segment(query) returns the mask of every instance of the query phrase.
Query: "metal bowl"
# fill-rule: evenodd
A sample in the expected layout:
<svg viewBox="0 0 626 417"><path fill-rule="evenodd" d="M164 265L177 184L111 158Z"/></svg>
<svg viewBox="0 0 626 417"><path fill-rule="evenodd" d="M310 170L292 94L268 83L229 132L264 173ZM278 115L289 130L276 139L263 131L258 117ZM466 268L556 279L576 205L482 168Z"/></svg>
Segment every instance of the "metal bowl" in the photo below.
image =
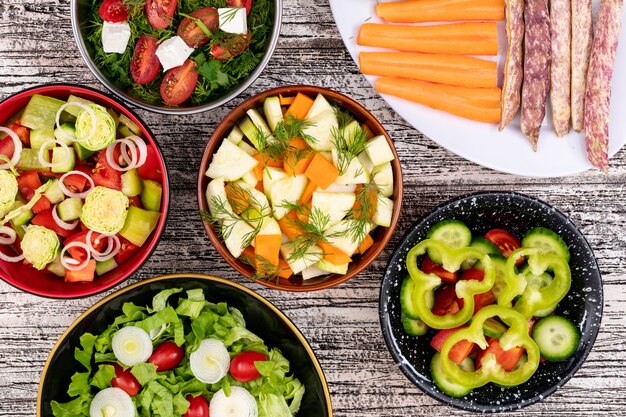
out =
<svg viewBox="0 0 626 417"><path fill-rule="evenodd" d="M171 107L164 105L155 105L140 100L130 95L125 91L115 85L115 81L108 78L103 74L93 61L93 48L85 42L86 32L85 28L92 5L90 0L71 0L70 7L71 20L74 37L81 55L88 67L100 82L120 98L136 106L146 110L164 114L181 115L200 113L223 105L241 94L258 78L269 62L277 45L282 21L282 0L273 0L274 6L273 27L271 35L266 43L265 54L255 70L235 89L223 96L212 101L197 105Z"/></svg>

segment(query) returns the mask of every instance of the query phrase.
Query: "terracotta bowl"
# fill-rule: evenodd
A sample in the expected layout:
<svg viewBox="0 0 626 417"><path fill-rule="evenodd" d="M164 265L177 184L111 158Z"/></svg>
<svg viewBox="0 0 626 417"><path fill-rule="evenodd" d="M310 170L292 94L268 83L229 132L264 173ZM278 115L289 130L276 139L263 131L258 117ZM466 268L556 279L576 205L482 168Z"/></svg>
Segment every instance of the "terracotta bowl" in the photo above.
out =
<svg viewBox="0 0 626 417"><path fill-rule="evenodd" d="M474 412L500 412L516 410L546 398L566 383L582 365L592 348L600 327L603 305L603 291L600 271L591 247L579 229L563 214L545 202L519 193L494 191L473 194L455 199L435 208L412 226L398 244L389 262L381 287L379 306L379 316L384 338L394 361L409 380L428 395L448 405ZM565 361L541 363L538 369L528 381L518 386L504 389L491 383L476 389L464 397L454 398L444 393L434 384L430 369L430 362L435 351L429 345L436 331L431 329L423 336L416 337L407 335L401 323L400 289L403 279L407 276L406 255L410 249L425 238L431 226L444 219L456 219L464 222L474 234L481 235L494 228L501 228L519 237L532 227L545 227L554 231L566 242L571 254L570 264L572 279L570 291L557 307L556 313L570 319L580 331L581 337L575 353Z"/></svg>
<svg viewBox="0 0 626 417"><path fill-rule="evenodd" d="M71 94L84 98L124 114L140 127L144 139L158 151L162 176L163 191L161 209L162 214L156 229L151 236L141 248L117 268L110 272L95 278L93 282L79 283L66 283L60 278L45 270L39 271L28 265L21 263L11 263L0 261L0 279L20 289L36 295L52 298L76 298L90 296L106 290L118 284L126 279L141 267L154 251L159 241L167 220L169 205L169 184L167 171L161 151L150 130L133 111L110 96L93 89L76 85L66 84L52 84L28 89L11 96L0 103L0 125L4 125L9 118L26 106L31 96L35 94L41 94L65 100Z"/></svg>
<svg viewBox="0 0 626 417"><path fill-rule="evenodd" d="M399 218L402 204L403 188L401 165L392 140L383 127L369 111L352 99L342 94L325 88L301 85L279 87L263 92L248 99L231 111L217 127L207 144L199 167L197 195L199 208L202 213L208 211L208 205L205 196L205 192L210 179L204 175L210 163L214 153L236 123L240 119L245 115L247 110L260 107L267 97L281 95L294 95L298 92L311 95L323 94L329 101L338 105L351 112L356 120L367 125L375 135L384 135L394 154L395 158L392 164L394 179L394 192L392 198L394 202L393 214L390 227L386 228L378 227L373 234L374 244L364 255L354 256L346 275L331 274L303 281L300 276L287 279L282 278L269 280L255 279L258 283L271 288L289 291L310 291L323 289L335 286L349 280L368 267L379 255L390 240ZM255 274L253 268L240 260L232 256L214 228L209 224L204 222L205 231L213 245L224 259L241 274L247 277L251 277Z"/></svg>
<svg viewBox="0 0 626 417"><path fill-rule="evenodd" d="M262 338L268 347L279 349L290 363L290 369L305 387L305 391L298 417L332 417L333 413L329 389L322 369L309 343L295 325L274 305L250 289L225 279L206 275L188 274L178 274L153 278L125 287L99 301L77 318L61 336L49 354L41 375L37 400L37 416L52 416L50 401L66 402L70 400L67 392L73 373L85 370L74 358L74 349L80 345L80 337L85 333L99 334L107 328L118 315L122 314L123 303L132 302L139 306L151 304L153 297L162 290L172 288L180 288L187 290L199 288L203 289L208 301L225 303L240 310L245 320L248 329ZM169 302L175 306L177 296L172 296Z"/></svg>

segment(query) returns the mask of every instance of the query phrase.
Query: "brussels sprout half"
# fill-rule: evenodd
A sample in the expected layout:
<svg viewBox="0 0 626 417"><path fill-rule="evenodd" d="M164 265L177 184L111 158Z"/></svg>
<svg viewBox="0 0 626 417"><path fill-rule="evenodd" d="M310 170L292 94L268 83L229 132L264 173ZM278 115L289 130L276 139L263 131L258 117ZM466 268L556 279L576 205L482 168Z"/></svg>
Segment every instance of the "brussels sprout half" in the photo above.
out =
<svg viewBox="0 0 626 417"><path fill-rule="evenodd" d="M93 115L88 111L83 110L78 114L75 125L75 136L80 145L86 149L92 151L98 151L106 148L116 140L116 123L112 116L107 111L104 107L94 104L88 104L93 111ZM95 130L93 126L94 121L96 124ZM89 137L92 133L93 131L93 136Z"/></svg>
<svg viewBox="0 0 626 417"><path fill-rule="evenodd" d="M96 232L110 235L118 233L124 226L128 212L129 200L122 192L105 187L97 186L88 193L85 199L80 218L83 223L90 229Z"/></svg>
<svg viewBox="0 0 626 417"><path fill-rule="evenodd" d="M60 242L57 234L53 231L42 226L33 225L29 225L21 242L21 247L25 259L37 269L42 270L57 257L60 247Z"/></svg>
<svg viewBox="0 0 626 417"><path fill-rule="evenodd" d="M15 201L17 195L18 189L18 184L15 175L9 171L5 170L0 170L0 218L4 216L8 211Z"/></svg>

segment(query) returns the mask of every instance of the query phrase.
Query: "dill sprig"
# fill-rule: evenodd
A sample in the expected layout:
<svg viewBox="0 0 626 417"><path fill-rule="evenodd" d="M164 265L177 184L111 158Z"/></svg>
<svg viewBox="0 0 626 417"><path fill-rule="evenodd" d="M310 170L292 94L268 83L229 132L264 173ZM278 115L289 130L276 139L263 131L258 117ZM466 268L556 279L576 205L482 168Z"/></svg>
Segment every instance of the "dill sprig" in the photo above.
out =
<svg viewBox="0 0 626 417"><path fill-rule="evenodd" d="M379 187L372 179L370 182L364 184L358 188L355 194L355 203L353 207L348 213L348 218L352 220L348 225L345 231L342 231L343 235L356 242L361 242L368 233L371 223L371 219L376 209L378 203Z"/></svg>
<svg viewBox="0 0 626 417"><path fill-rule="evenodd" d="M280 206L290 210L295 210L298 215L296 218L288 217L287 220L290 226L301 230L301 233L288 244L292 247L292 252L289 256L288 260L293 261L306 258L309 253L311 248L321 242L328 242L324 233L330 222L330 216L317 208L312 209L307 205L301 205L283 201ZM309 219L304 221L301 217Z"/></svg>
<svg viewBox="0 0 626 417"><path fill-rule="evenodd" d="M298 119L289 114L284 120L278 123L272 135L265 134L260 129L256 129L255 139L259 149L265 160L281 160L294 165L302 158L310 153L310 149L301 149L293 146L292 140L296 138L300 138L304 140L309 147L318 140L303 132L307 127L312 125L311 122ZM264 168L267 169L267 161ZM274 140L269 140L271 136Z"/></svg>
<svg viewBox="0 0 626 417"><path fill-rule="evenodd" d="M344 175L347 171L353 159L364 151L367 140L367 132L360 126L348 130L348 128L354 121L349 112L339 108L335 108L335 112L338 123L338 127L333 129L331 133L333 137L332 142L337 154L337 163L340 175ZM355 178L362 174L364 170L360 169L354 174Z"/></svg>

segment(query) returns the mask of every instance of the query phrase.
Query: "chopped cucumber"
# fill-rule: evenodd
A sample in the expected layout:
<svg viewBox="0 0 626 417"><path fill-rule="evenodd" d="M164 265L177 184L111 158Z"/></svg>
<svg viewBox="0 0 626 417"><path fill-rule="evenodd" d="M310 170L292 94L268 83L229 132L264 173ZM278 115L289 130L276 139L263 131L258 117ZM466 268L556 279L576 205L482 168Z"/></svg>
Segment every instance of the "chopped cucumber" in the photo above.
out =
<svg viewBox="0 0 626 417"><path fill-rule="evenodd" d="M14 228L14 229L21 228L22 225L25 225L35 216L31 209L27 210L22 209L17 217L14 217L10 222ZM16 201L12 206L10 210L11 211L15 210L26 205L20 201Z"/></svg>
<svg viewBox="0 0 626 417"><path fill-rule="evenodd" d="M394 155L385 136L381 135L373 138L366 143L365 150L371 161L376 166L389 162L395 159Z"/></svg>
<svg viewBox="0 0 626 417"><path fill-rule="evenodd" d="M264 114L268 124L272 132L275 131L276 127L279 123L283 121L283 115L279 97L273 96L265 99L264 102Z"/></svg>
<svg viewBox="0 0 626 417"><path fill-rule="evenodd" d="M536 227L528 230L523 238L521 243L523 247L534 248L539 248L542 253L554 254L563 257L568 263L570 259L570 253L566 243L564 241L558 234L549 229L541 227Z"/></svg>
<svg viewBox="0 0 626 417"><path fill-rule="evenodd" d="M421 301L414 299L414 294L415 284L411 277L407 276L403 281L401 286L400 293L400 300L401 310L403 314L412 319L417 320L420 318L416 310L416 303ZM430 292L429 295L430 296L426 301L428 308L432 308L434 304L434 293Z"/></svg>
<svg viewBox="0 0 626 417"><path fill-rule="evenodd" d="M75 129L74 124L68 123L64 123L60 126L54 130L54 135L57 140L62 143L69 146L74 143L76 138L75 133Z"/></svg>
<svg viewBox="0 0 626 417"><path fill-rule="evenodd" d="M248 116L244 116L241 120L239 124L239 128L257 150L260 151L261 144L259 144L258 138L259 132L258 130L252 121Z"/></svg>
<svg viewBox="0 0 626 417"><path fill-rule="evenodd" d="M13 229L16 233L20 240L24 238L26 231L26 226L20 226L14 225L13 221L10 221L10 224Z"/></svg>
<svg viewBox="0 0 626 417"><path fill-rule="evenodd" d="M501 256L501 252L492 242L485 238L481 236L473 236L470 246L478 249L482 252L489 255L494 255ZM461 266L461 269L464 270L471 269L478 261L478 259L472 258L465 260Z"/></svg>
<svg viewBox="0 0 626 417"><path fill-rule="evenodd" d="M118 267L118 265L114 258L112 258L106 261L97 261L96 264L96 271L97 275L101 276L113 270Z"/></svg>
<svg viewBox="0 0 626 417"><path fill-rule="evenodd" d="M429 328L421 319L413 319L408 317L403 313L401 313L401 322L404 330L408 335L413 336L420 336L425 335Z"/></svg>
<svg viewBox="0 0 626 417"><path fill-rule="evenodd" d="M21 125L35 130L40 129L49 129L54 128L56 121L56 115L58 111L65 102L61 100L52 97L35 94L30 99L22 115L20 122Z"/></svg>
<svg viewBox="0 0 626 417"><path fill-rule="evenodd" d="M280 227L278 223L275 219L269 217L263 226L259 231L258 235L281 235L282 233Z"/></svg>
<svg viewBox="0 0 626 417"><path fill-rule="evenodd" d="M356 184L349 184L343 185L335 183L333 183L325 189L324 192L335 193L355 193L356 191Z"/></svg>
<svg viewBox="0 0 626 417"><path fill-rule="evenodd" d="M38 150L27 148L23 148L18 163L16 164L16 168L21 171L27 171L31 170L42 171L46 171L49 169L43 166L39 160L38 154ZM49 152L43 152L43 157L46 162L50 162Z"/></svg>
<svg viewBox="0 0 626 417"><path fill-rule="evenodd" d="M440 353L435 353L431 361L431 371L434 382L441 391L450 396L455 397L462 397L470 393L472 389L464 386L455 382L445 374L441 365ZM473 371L475 367L473 362L470 358L466 358L461 364L460 366L469 372Z"/></svg>
<svg viewBox="0 0 626 417"><path fill-rule="evenodd" d="M161 213L141 209L135 206L129 206L125 223L122 229L120 230L119 235L123 237L132 243L137 246L142 246L156 227L158 223Z"/></svg>
<svg viewBox="0 0 626 417"><path fill-rule="evenodd" d="M296 175L294 176L288 176L272 183L270 191L270 199L274 213L274 217L278 220L282 219L290 210L287 206L289 204L296 204L297 202L303 194L308 181L305 175Z"/></svg>
<svg viewBox="0 0 626 417"><path fill-rule="evenodd" d="M239 127L234 125L227 139L236 145L239 145L243 139L243 133Z"/></svg>
<svg viewBox="0 0 626 417"><path fill-rule="evenodd" d="M329 273L328 272L319 268L314 265L308 267L302 271L301 272L303 280L307 280L321 276L327 275Z"/></svg>
<svg viewBox="0 0 626 417"><path fill-rule="evenodd" d="M161 208L162 193L163 191L162 186L159 182L151 180L143 180L142 182L143 188L141 192L141 200L143 207L147 210L152 211L159 212Z"/></svg>
<svg viewBox="0 0 626 417"><path fill-rule="evenodd" d="M349 267L349 263L342 264L340 265L336 265L328 261L321 259L316 266L320 269L329 273L333 273L341 275L345 275L347 272Z"/></svg>
<svg viewBox="0 0 626 417"><path fill-rule="evenodd" d="M76 141L73 145L76 155L81 161L85 161L95 153L95 151L88 150L81 145L77 142Z"/></svg>
<svg viewBox="0 0 626 417"><path fill-rule="evenodd" d="M324 231L325 230L339 223L350 211L354 205L356 200L354 193L344 192L345 193L338 192L332 193L315 191L312 196L311 205L312 212L316 210L320 213L326 216L328 220L324 226Z"/></svg>
<svg viewBox="0 0 626 417"><path fill-rule="evenodd" d="M451 248L460 248L469 246L472 240L472 235L470 230L463 222L456 220L442 220L431 227L427 234L427 238L439 241ZM428 254L432 261L441 265L442 260L440 255L433 250L428 250Z"/></svg>
<svg viewBox="0 0 626 417"><path fill-rule="evenodd" d="M255 168L258 163L256 159L252 157L228 140L222 142L218 150L213 156L205 175L211 178L222 178L226 181L235 181L239 179L244 175Z"/></svg>
<svg viewBox="0 0 626 417"><path fill-rule="evenodd" d="M343 137L345 141L346 145L350 145L354 143L356 136L357 138L357 133L361 128L360 124L355 120L353 120L350 122L344 127L343 132Z"/></svg>
<svg viewBox="0 0 626 417"><path fill-rule="evenodd" d="M90 104L95 104L95 103L89 100L79 97L72 95L70 95L67 100L68 103L79 103L87 105ZM83 111L83 108L78 106L67 106L64 110L64 112L66 112L75 117L82 111Z"/></svg>
<svg viewBox="0 0 626 417"><path fill-rule="evenodd" d="M73 197L65 200L58 204L56 208L58 215L60 219L66 222L77 220L80 216L82 212L83 203L80 198Z"/></svg>
<svg viewBox="0 0 626 417"><path fill-rule="evenodd" d="M259 152L254 148L247 143L243 141L241 141L237 146L246 153L251 156L253 156Z"/></svg>
<svg viewBox="0 0 626 417"><path fill-rule="evenodd" d="M256 187L259 181L258 180L254 171L254 170L244 174L244 175L241 179L242 181L251 187Z"/></svg>
<svg viewBox="0 0 626 417"><path fill-rule="evenodd" d="M394 187L393 169L391 163L387 162L376 167L373 172L373 179L374 183L378 186L379 191L382 195L386 197L390 197L393 195Z"/></svg>
<svg viewBox="0 0 626 417"><path fill-rule="evenodd" d="M260 222L259 229L263 229L270 220L274 220L271 215L272 211L270 204L265 195L261 192L243 181L239 181L235 184L242 189L245 194L243 197L247 200L246 202L249 207L238 207L234 202L232 203L237 211L243 210L240 215L256 229ZM281 234L279 227L276 234ZM278 227L277 222L275 227Z"/></svg>
<svg viewBox="0 0 626 417"><path fill-rule="evenodd" d="M254 240L255 229L236 215L234 215L224 219L222 225L222 230L227 230L229 231L224 239L224 243L229 251L234 257L239 258L249 243L249 242Z"/></svg>
<svg viewBox="0 0 626 417"><path fill-rule="evenodd" d="M294 251L293 243L287 243L282 245L280 250L281 254L292 270L295 275L318 263L323 258L323 250L316 245L310 246L305 254L294 259L291 259L291 256Z"/></svg>
<svg viewBox="0 0 626 417"><path fill-rule="evenodd" d="M132 169L121 175L122 187L122 191L125 195L129 197L133 197L138 195L142 193L143 188L142 181L139 177L137 169ZM153 211L159 211L158 209Z"/></svg>
<svg viewBox="0 0 626 417"><path fill-rule="evenodd" d="M57 204L61 202L65 199L65 195L60 186L60 183L58 179L50 179L50 184L44 193L44 196L49 200L51 204Z"/></svg>
<svg viewBox="0 0 626 417"><path fill-rule="evenodd" d="M117 128L117 136L120 137L124 138L135 135L133 133L127 126L123 125L119 125Z"/></svg>
<svg viewBox="0 0 626 417"><path fill-rule="evenodd" d="M253 124L256 128L257 132L257 140L261 134L263 136L266 143L271 143L275 141L275 139L266 121L260 114L256 109L249 109L246 113ZM257 145L254 145L260 150Z"/></svg>
<svg viewBox="0 0 626 417"><path fill-rule="evenodd" d="M52 149L52 166L51 171L54 173L65 173L70 171L74 169L76 161L75 153L73 148L68 148L56 147Z"/></svg>
<svg viewBox="0 0 626 417"><path fill-rule="evenodd" d="M344 166L340 166L339 156L337 150L333 148L331 152L333 164L341 171L343 168L343 173L334 181L338 184L344 185L349 184L363 184L369 182L369 174L357 157L353 157L348 164Z"/></svg>
<svg viewBox="0 0 626 417"><path fill-rule="evenodd" d="M51 273L55 275L60 277L64 277L66 273L66 269L61 262L60 256L57 256L51 263L47 265L47 270Z"/></svg>
<svg viewBox="0 0 626 417"><path fill-rule="evenodd" d="M372 174L375 168L374 164L373 163L367 154L367 153L364 149L358 156L358 158L361 163L365 169L369 174Z"/></svg>
<svg viewBox="0 0 626 417"><path fill-rule="evenodd" d="M213 218L220 221L230 217L233 212L233 210L228 200L223 179L217 178L208 184L206 192L206 199L209 206L209 211Z"/></svg>
<svg viewBox="0 0 626 417"><path fill-rule="evenodd" d="M351 219L345 219L336 225L328 229L325 233L325 237L328 242L329 243L337 247L351 257L362 242L359 240L353 240L354 236L353 230L363 230L363 236L371 231L375 227L370 224L364 227L359 221Z"/></svg>
<svg viewBox="0 0 626 417"><path fill-rule="evenodd" d="M483 333L488 337L499 338L507 331L507 327L497 319L492 317L486 320L483 324Z"/></svg>
<svg viewBox="0 0 626 417"><path fill-rule="evenodd" d="M318 151L330 151L334 149L333 142L334 138L333 133L338 127L337 117L334 109L331 106L330 110L327 110L313 117L307 115L306 120L308 123L302 130L302 134L315 139L311 143L311 147Z"/></svg>
<svg viewBox="0 0 626 417"><path fill-rule="evenodd" d="M533 329L532 336L540 350L542 357L550 361L563 361L569 358L576 350L578 346L580 338L580 332L571 320L561 316L554 315L540 319L535 325Z"/></svg>
<svg viewBox="0 0 626 417"><path fill-rule="evenodd" d="M120 119L118 114L113 110L109 108L106 109L106 110L109 114L113 120L116 128L119 126Z"/></svg>
<svg viewBox="0 0 626 417"><path fill-rule="evenodd" d="M384 227L390 227L392 219L394 202L390 199L379 194L377 197L378 198L375 211L371 219L374 224Z"/></svg>
<svg viewBox="0 0 626 417"><path fill-rule="evenodd" d="M139 126L129 118L129 117L122 113L119 117L119 123L120 123L125 126L135 135L140 136L142 132Z"/></svg>
<svg viewBox="0 0 626 417"><path fill-rule="evenodd" d="M30 147L33 149L39 150L44 143L51 140L55 140L55 136L54 129L50 128L44 128L46 129L30 130Z"/></svg>

